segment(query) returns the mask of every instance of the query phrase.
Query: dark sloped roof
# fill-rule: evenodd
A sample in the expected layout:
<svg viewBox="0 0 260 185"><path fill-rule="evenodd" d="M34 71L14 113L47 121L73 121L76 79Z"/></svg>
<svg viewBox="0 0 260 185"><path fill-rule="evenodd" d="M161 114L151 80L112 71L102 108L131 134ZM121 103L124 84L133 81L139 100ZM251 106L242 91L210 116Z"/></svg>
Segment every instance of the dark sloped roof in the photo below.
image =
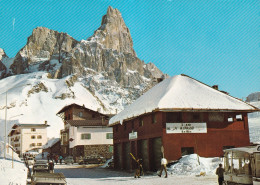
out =
<svg viewBox="0 0 260 185"><path fill-rule="evenodd" d="M66 120L66 122L72 126L88 126L90 127L95 126L93 127L100 126L108 126L108 120L102 120L104 121L95 119L93 120Z"/></svg>
<svg viewBox="0 0 260 185"><path fill-rule="evenodd" d="M92 110L88 108L87 109L84 105L82 106L74 103L63 107L57 114L61 114L61 113L66 111L68 109L73 106L75 106L79 108L94 112L98 113L104 116L109 117L114 116L112 115L104 114L94 110Z"/></svg>

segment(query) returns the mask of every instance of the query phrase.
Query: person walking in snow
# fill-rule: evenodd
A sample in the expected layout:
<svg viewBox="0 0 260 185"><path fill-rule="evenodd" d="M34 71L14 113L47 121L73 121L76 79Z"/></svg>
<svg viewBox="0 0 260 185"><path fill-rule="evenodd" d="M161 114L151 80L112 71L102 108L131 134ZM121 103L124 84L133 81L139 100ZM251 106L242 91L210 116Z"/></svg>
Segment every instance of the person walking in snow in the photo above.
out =
<svg viewBox="0 0 260 185"><path fill-rule="evenodd" d="M221 185L223 184L224 179L223 172L224 174L224 169L222 168L222 164L219 164L219 166L216 170L216 175L218 175L218 184Z"/></svg>
<svg viewBox="0 0 260 185"><path fill-rule="evenodd" d="M163 157L161 160L161 168L160 172L158 176L161 177L163 169L165 172L165 178L169 177L168 176L167 173L167 169L166 168L167 162L166 158Z"/></svg>

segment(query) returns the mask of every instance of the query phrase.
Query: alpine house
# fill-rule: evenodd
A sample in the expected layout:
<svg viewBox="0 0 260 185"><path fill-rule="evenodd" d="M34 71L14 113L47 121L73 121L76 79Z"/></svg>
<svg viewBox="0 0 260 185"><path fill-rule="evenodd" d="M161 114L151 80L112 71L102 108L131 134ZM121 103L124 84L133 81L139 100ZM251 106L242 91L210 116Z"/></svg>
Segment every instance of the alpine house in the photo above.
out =
<svg viewBox="0 0 260 185"><path fill-rule="evenodd" d="M110 119L109 125L113 127L114 155L115 167L121 169L133 169L134 163L129 154L132 153L135 157L143 159L142 160L144 170L158 170L160 167L160 161L163 154L169 162L180 158L184 155L195 153L203 157L219 157L223 155L223 149L234 147L239 147L249 145L248 113L258 111L259 109L242 101L190 77L182 74L166 79L152 88L121 112Z"/></svg>

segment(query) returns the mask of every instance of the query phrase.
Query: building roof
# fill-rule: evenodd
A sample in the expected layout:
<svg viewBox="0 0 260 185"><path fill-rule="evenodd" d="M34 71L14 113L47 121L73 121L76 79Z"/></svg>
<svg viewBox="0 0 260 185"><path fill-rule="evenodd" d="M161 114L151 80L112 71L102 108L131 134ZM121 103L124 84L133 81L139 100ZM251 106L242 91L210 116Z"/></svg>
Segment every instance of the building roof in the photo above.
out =
<svg viewBox="0 0 260 185"><path fill-rule="evenodd" d="M152 88L130 105L118 114L111 118L108 125L112 125L120 123L122 124L124 120L128 120L143 114L158 111L205 111L207 112L212 111L249 112L260 111L259 109L238 99L231 96L213 88L205 84L186 75L182 74L181 75L177 75L170 78L166 79Z"/></svg>
<svg viewBox="0 0 260 185"><path fill-rule="evenodd" d="M18 127L30 127L28 128L33 127L48 127L51 125L45 124L31 124L27 123L29 124L23 123L25 124L21 124L17 123L19 124L14 124L12 127L12 129L16 129ZM11 130L11 132L7 135L10 136L15 132L15 131L16 130Z"/></svg>
<svg viewBox="0 0 260 185"><path fill-rule="evenodd" d="M260 152L260 145L256 145L258 146L250 146L242 147L227 149L223 151L228 152L232 152L230 151L237 152L242 152L251 154L255 152Z"/></svg>
<svg viewBox="0 0 260 185"><path fill-rule="evenodd" d="M21 127L48 127L51 125L45 124L31 124L27 123L29 124L23 123L25 124L14 124Z"/></svg>
<svg viewBox="0 0 260 185"><path fill-rule="evenodd" d="M46 144L41 147L44 149L46 149L51 147L60 141L60 138L50 138L52 139L48 140Z"/></svg>
<svg viewBox="0 0 260 185"><path fill-rule="evenodd" d="M66 122L72 126L78 127L76 126L82 126L95 127L108 126L108 120L103 120L103 121L99 119L95 119L91 120L66 120Z"/></svg>
<svg viewBox="0 0 260 185"><path fill-rule="evenodd" d="M73 103L73 104L68 105L63 107L57 114L60 114L64 112L70 108L74 106L78 107L79 108L94 112L98 113L105 116L109 117L110 116L105 114L98 112L100 111L96 111L85 107L83 103L83 106Z"/></svg>

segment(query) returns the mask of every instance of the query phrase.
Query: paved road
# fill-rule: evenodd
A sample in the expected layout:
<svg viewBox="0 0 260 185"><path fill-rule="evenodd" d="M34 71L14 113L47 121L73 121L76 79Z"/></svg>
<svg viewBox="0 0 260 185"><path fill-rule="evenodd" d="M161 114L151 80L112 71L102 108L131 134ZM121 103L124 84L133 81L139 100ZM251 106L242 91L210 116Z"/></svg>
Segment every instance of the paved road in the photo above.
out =
<svg viewBox="0 0 260 185"><path fill-rule="evenodd" d="M194 177L196 176L176 176L170 174L168 178L160 178L155 174L147 174L139 179L135 179L133 176L133 173L130 173L122 171L117 171L109 169L105 169L98 167L92 167L88 165L84 166L76 165L55 165L55 172L63 172L66 178L68 185L82 185L86 184L91 185L104 185L102 184L109 185L133 185L131 184L140 185L140 184L147 185L204 185L217 185L217 180L216 176Z"/></svg>

